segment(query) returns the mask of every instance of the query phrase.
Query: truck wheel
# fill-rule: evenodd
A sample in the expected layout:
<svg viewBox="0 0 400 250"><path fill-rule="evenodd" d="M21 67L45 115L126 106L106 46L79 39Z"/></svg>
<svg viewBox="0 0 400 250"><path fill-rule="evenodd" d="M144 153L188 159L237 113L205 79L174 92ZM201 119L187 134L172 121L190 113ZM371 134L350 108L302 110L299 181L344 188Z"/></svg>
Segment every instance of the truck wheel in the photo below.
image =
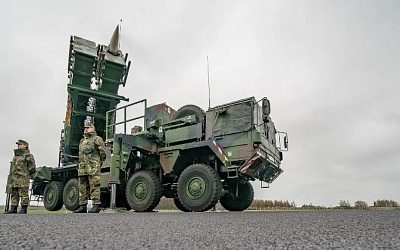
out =
<svg viewBox="0 0 400 250"><path fill-rule="evenodd" d="M139 171L132 175L129 180L126 186L126 198L128 203L131 208L138 212L144 212L151 211L159 204L162 194L162 189L161 184L158 177L154 173L150 171Z"/></svg>
<svg viewBox="0 0 400 250"><path fill-rule="evenodd" d="M205 114L204 110L199 107L195 105L186 105L178 109L174 115L173 119L178 119L186 116L193 115L194 115L199 123L204 123L205 118Z"/></svg>
<svg viewBox="0 0 400 250"><path fill-rule="evenodd" d="M46 185L44 192L44 196L43 200L45 208L49 211L56 211L61 209L63 205L62 195L63 189L63 184L57 181L53 181Z"/></svg>
<svg viewBox="0 0 400 250"><path fill-rule="evenodd" d="M254 196L254 191L252 186L249 181L246 180L244 183L239 183L238 186L238 197L234 197L230 195L228 195L221 197L220 202L223 207L227 210L232 211L243 211L247 209L251 204L253 200ZM236 183L232 183L232 185L236 185Z"/></svg>
<svg viewBox="0 0 400 250"><path fill-rule="evenodd" d="M222 191L222 187L220 178L218 174L211 168L207 165L203 164L193 164L188 167L183 171L178 180L178 184L177 191L178 197L183 207L189 210L199 212L208 210L214 206L218 201L221 195Z"/></svg>
<svg viewBox="0 0 400 250"><path fill-rule="evenodd" d="M180 210L184 212L192 212L192 210L190 210L184 207L178 198L174 198L173 200L176 207Z"/></svg>
<svg viewBox="0 0 400 250"><path fill-rule="evenodd" d="M77 209L79 205L79 184L78 179L74 178L72 179L70 179L66 184L64 188L63 195L63 201L65 208L71 211L73 211Z"/></svg>

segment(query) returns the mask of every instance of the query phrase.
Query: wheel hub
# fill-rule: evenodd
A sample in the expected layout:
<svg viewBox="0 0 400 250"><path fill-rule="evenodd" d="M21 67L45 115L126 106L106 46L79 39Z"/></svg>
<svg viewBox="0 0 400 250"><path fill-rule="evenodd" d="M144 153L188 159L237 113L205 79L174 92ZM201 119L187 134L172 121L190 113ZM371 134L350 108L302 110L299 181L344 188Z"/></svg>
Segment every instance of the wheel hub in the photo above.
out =
<svg viewBox="0 0 400 250"><path fill-rule="evenodd" d="M195 200L200 198L204 195L206 186L204 180L200 177L192 177L188 183L186 192L189 198L193 199Z"/></svg>
<svg viewBox="0 0 400 250"><path fill-rule="evenodd" d="M139 200L143 200L147 195L148 189L146 184L142 182L139 182L134 186L133 190L133 194L135 198Z"/></svg>
<svg viewBox="0 0 400 250"><path fill-rule="evenodd" d="M73 187L69 190L68 195L68 197L67 195L69 201L74 201L76 199L77 195L77 191L75 187Z"/></svg>
<svg viewBox="0 0 400 250"><path fill-rule="evenodd" d="M55 192L52 188L51 191L50 189L47 195L47 198L49 202L52 202L54 200Z"/></svg>

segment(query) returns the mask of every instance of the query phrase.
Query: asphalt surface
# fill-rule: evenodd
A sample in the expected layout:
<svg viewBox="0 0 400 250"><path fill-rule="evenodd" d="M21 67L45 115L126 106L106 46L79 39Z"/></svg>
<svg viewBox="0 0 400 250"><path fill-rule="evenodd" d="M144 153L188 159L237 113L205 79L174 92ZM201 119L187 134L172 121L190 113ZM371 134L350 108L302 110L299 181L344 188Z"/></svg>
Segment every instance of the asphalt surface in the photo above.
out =
<svg viewBox="0 0 400 250"><path fill-rule="evenodd" d="M260 212L221 212L187 213L180 212L172 213L142 213L126 212L113 214L109 213L91 214L55 214L33 215L0 215L0 249L81 249L86 248L111 249L240 249L291 248L358 248L362 249L381 248L400 249L400 210L395 211L332 211Z"/></svg>

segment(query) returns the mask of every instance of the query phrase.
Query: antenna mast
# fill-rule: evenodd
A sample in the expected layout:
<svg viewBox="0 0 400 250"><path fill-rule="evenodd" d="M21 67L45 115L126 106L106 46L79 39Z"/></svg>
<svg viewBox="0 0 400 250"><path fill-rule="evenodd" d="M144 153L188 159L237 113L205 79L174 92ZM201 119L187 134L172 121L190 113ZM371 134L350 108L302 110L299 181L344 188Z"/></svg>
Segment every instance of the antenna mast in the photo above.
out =
<svg viewBox="0 0 400 250"><path fill-rule="evenodd" d="M208 54L207 56L207 70L208 86L208 90L209 94L208 92L209 96L208 94L209 99L208 97L209 101L208 99L209 103L209 108L211 107L210 102L210 85L209 70L209 63Z"/></svg>

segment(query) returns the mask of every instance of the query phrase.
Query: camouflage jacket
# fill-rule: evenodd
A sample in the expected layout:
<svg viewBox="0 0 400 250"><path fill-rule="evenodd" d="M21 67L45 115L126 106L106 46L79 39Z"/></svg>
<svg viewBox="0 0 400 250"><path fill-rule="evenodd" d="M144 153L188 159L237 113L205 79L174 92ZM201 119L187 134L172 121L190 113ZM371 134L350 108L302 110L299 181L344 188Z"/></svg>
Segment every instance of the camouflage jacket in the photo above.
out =
<svg viewBox="0 0 400 250"><path fill-rule="evenodd" d="M89 175L100 175L100 169L102 164L106 158L105 147L103 139L94 132L90 133L81 140L79 146L79 157L78 172L78 176Z"/></svg>
<svg viewBox="0 0 400 250"><path fill-rule="evenodd" d="M29 187L30 181L30 175L34 174L36 170L35 160L33 156L28 149L15 149L13 154L15 154L11 162L9 177L7 186L11 188L20 187Z"/></svg>

